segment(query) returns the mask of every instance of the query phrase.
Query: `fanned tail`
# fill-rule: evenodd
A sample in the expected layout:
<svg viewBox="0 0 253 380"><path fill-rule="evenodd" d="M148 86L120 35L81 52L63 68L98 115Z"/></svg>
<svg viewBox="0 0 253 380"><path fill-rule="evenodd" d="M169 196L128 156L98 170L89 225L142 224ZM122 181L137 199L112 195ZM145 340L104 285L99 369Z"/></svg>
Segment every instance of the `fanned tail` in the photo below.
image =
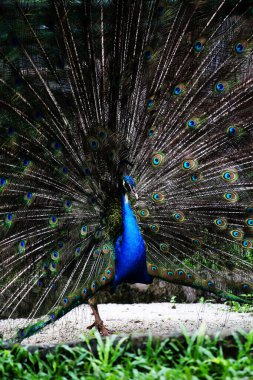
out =
<svg viewBox="0 0 253 380"><path fill-rule="evenodd" d="M102 1L6 1L1 2L0 35L0 235L1 260L0 273L0 314L11 318L22 313L29 318L49 315L36 324L20 331L16 338L23 339L61 316L111 283L114 276L115 242L122 233L119 182L125 166L137 182L139 201L130 200L146 243L149 274L176 284L186 285L212 292L222 297L244 301L252 291L253 269L253 192L252 149L253 119L252 34L253 10L249 0L199 1L114 0Z"/></svg>

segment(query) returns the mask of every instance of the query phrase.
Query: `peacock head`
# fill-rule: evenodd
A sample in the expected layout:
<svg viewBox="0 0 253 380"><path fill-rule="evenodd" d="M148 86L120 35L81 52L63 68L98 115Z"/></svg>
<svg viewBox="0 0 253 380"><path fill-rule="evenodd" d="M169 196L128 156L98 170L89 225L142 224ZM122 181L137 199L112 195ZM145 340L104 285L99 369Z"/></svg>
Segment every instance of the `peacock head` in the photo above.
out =
<svg viewBox="0 0 253 380"><path fill-rule="evenodd" d="M136 185L135 181L132 176L124 175L123 178L123 188L126 193L132 193L138 201L138 195L136 189Z"/></svg>

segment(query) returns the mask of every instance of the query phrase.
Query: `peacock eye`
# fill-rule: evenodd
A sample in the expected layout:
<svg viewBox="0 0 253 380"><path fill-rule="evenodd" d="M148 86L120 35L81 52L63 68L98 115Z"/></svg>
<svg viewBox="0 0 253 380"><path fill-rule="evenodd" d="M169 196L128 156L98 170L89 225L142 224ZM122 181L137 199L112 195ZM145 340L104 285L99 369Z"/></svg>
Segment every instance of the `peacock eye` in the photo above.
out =
<svg viewBox="0 0 253 380"><path fill-rule="evenodd" d="M245 52L246 46L245 42L238 42L234 45L234 49L236 53L240 55L241 54Z"/></svg>
<svg viewBox="0 0 253 380"><path fill-rule="evenodd" d="M147 209L141 209L138 214L139 214L140 217L145 218L149 216L149 210Z"/></svg>
<svg viewBox="0 0 253 380"><path fill-rule="evenodd" d="M64 246L64 243L61 241L58 241L58 245L60 249L61 248Z"/></svg>
<svg viewBox="0 0 253 380"><path fill-rule="evenodd" d="M69 200L65 200L64 203L64 208L66 212L71 212L72 210L72 202Z"/></svg>
<svg viewBox="0 0 253 380"><path fill-rule="evenodd" d="M212 281L208 281L207 285L209 286L207 287L213 287L214 286L214 282Z"/></svg>
<svg viewBox="0 0 253 380"><path fill-rule="evenodd" d="M232 135L234 135L236 131L237 130L233 127L229 127L228 129L228 133Z"/></svg>
<svg viewBox="0 0 253 380"><path fill-rule="evenodd" d="M253 248L253 240L243 240L242 243L243 248L247 248L249 249Z"/></svg>
<svg viewBox="0 0 253 380"><path fill-rule="evenodd" d="M23 163L23 167L27 167L30 166L31 162L29 159L24 159L22 165Z"/></svg>
<svg viewBox="0 0 253 380"><path fill-rule="evenodd" d="M106 281L108 279L104 276L102 276L102 281Z"/></svg>
<svg viewBox="0 0 253 380"><path fill-rule="evenodd" d="M199 53L200 52L202 51L204 47L202 42L200 41L196 41L194 44L194 48L195 52Z"/></svg>
<svg viewBox="0 0 253 380"><path fill-rule="evenodd" d="M191 159L187 160L189 159L182 161L182 168L187 171L192 170L193 170L197 169L198 165L198 163L196 159Z"/></svg>
<svg viewBox="0 0 253 380"><path fill-rule="evenodd" d="M88 167L84 167L83 170L83 172L86 177L91 175L91 171Z"/></svg>
<svg viewBox="0 0 253 380"><path fill-rule="evenodd" d="M235 126L230 126L227 130L227 135L231 137L232 137L238 134L239 130L239 128Z"/></svg>
<svg viewBox="0 0 253 380"><path fill-rule="evenodd" d="M80 234L82 238L83 238L87 237L88 231L88 226L85 225L81 227Z"/></svg>
<svg viewBox="0 0 253 380"><path fill-rule="evenodd" d="M5 186L7 181L6 180L5 178L1 178L0 180L0 184L1 186Z"/></svg>
<svg viewBox="0 0 253 380"><path fill-rule="evenodd" d="M188 273L187 276L187 278L191 280L192 278L193 280L193 275L190 273Z"/></svg>
<svg viewBox="0 0 253 380"><path fill-rule="evenodd" d="M170 278L171 277L175 275L174 274L172 271L168 271L167 274Z"/></svg>
<svg viewBox="0 0 253 380"><path fill-rule="evenodd" d="M103 244L102 249L102 253L105 254L109 254L111 250L111 247L107 244Z"/></svg>
<svg viewBox="0 0 253 380"><path fill-rule="evenodd" d="M197 182L200 178L198 174L192 174L190 177L191 182Z"/></svg>
<svg viewBox="0 0 253 380"><path fill-rule="evenodd" d="M106 131L107 130L99 130L98 132L98 136L99 140L103 142L105 139L106 141L106 139L108 135Z"/></svg>
<svg viewBox="0 0 253 380"><path fill-rule="evenodd" d="M111 270L108 269L107 271L107 275L110 275L111 274Z"/></svg>
<svg viewBox="0 0 253 380"><path fill-rule="evenodd" d="M238 229L234 229L236 230L232 230L231 229L230 234L233 238L237 240L241 240L243 237L243 231Z"/></svg>
<svg viewBox="0 0 253 380"><path fill-rule="evenodd" d="M184 275L184 271L182 270L178 270L178 272L177 272L179 276L183 276Z"/></svg>
<svg viewBox="0 0 253 380"><path fill-rule="evenodd" d="M185 91L186 90L185 85L181 84L176 85L173 89L173 95L177 96L182 95Z"/></svg>
<svg viewBox="0 0 253 380"><path fill-rule="evenodd" d="M243 290L249 290L249 285L247 284L243 284L242 287Z"/></svg>
<svg viewBox="0 0 253 380"><path fill-rule="evenodd" d="M253 227L253 219L251 218L247 218L249 219L245 219L247 220L245 221L247 226L251 228Z"/></svg>
<svg viewBox="0 0 253 380"><path fill-rule="evenodd" d="M217 82L215 85L215 91L219 93L226 92L224 91L228 90L228 83L224 81L219 81L221 82Z"/></svg>
<svg viewBox="0 0 253 380"><path fill-rule="evenodd" d="M222 82L220 82L216 84L216 89L218 92L222 92L224 90L224 86Z"/></svg>
<svg viewBox="0 0 253 380"><path fill-rule="evenodd" d="M54 262L50 263L50 264L49 268L51 272L56 272L57 268L57 266L55 262Z"/></svg>
<svg viewBox="0 0 253 380"><path fill-rule="evenodd" d="M148 137L153 137L155 133L156 129L155 127L148 129Z"/></svg>
<svg viewBox="0 0 253 380"><path fill-rule="evenodd" d="M160 251L163 252L169 252L169 245L165 243L161 243L160 246Z"/></svg>
<svg viewBox="0 0 253 380"><path fill-rule="evenodd" d="M146 48L146 50L144 52L144 58L146 61L150 61L152 58L153 54L153 50L150 48Z"/></svg>
<svg viewBox="0 0 253 380"><path fill-rule="evenodd" d="M99 142L96 138L92 137L91 136L88 140L88 144L91 150L92 149L94 151L98 150L99 146Z"/></svg>
<svg viewBox="0 0 253 380"><path fill-rule="evenodd" d="M172 216L174 220L178 222L182 222L185 221L185 216L183 212L181 211L177 212L174 212Z"/></svg>
<svg viewBox="0 0 253 380"><path fill-rule="evenodd" d="M69 171L67 167L63 167L62 169L62 173L65 175L67 175Z"/></svg>
<svg viewBox="0 0 253 380"><path fill-rule="evenodd" d="M29 192L25 194L23 198L24 201L26 205L30 205L32 200L33 200L33 194L30 192Z"/></svg>
<svg viewBox="0 0 253 380"><path fill-rule="evenodd" d="M151 158L151 161L153 168L157 168L163 165L165 161L165 156L163 152L156 152L155 154L154 152Z"/></svg>
<svg viewBox="0 0 253 380"><path fill-rule="evenodd" d="M26 244L26 240L21 240L18 245L18 251L19 253L23 253L25 252Z"/></svg>
<svg viewBox="0 0 253 380"><path fill-rule="evenodd" d="M218 218L214 220L215 225L221 229L225 229L227 226L227 222L225 218Z"/></svg>
<svg viewBox="0 0 253 380"><path fill-rule="evenodd" d="M239 195L235 192L226 192L224 195L224 199L229 202L234 203L238 201L239 197Z"/></svg>
<svg viewBox="0 0 253 380"><path fill-rule="evenodd" d="M157 224L153 224L149 226L151 232L156 233L159 231L159 226Z"/></svg>
<svg viewBox="0 0 253 380"><path fill-rule="evenodd" d="M82 292L85 296L87 293L87 289L85 287Z"/></svg>
<svg viewBox="0 0 253 380"><path fill-rule="evenodd" d="M78 246L75 250L75 257L79 257L81 252L81 248L79 247Z"/></svg>
<svg viewBox="0 0 253 380"><path fill-rule="evenodd" d="M233 169L229 170L226 170L222 172L222 179L226 182L231 182L231 183L235 182L238 178L238 174L236 170L237 169Z"/></svg>
<svg viewBox="0 0 253 380"><path fill-rule="evenodd" d="M51 255L51 259L54 260L54 261L59 259L59 252L56 250L54 250Z"/></svg>
<svg viewBox="0 0 253 380"><path fill-rule="evenodd" d="M146 106L148 110L151 109L154 105L154 97L151 97L147 100L146 105Z"/></svg>
<svg viewBox="0 0 253 380"><path fill-rule="evenodd" d="M54 148L57 150L61 149L61 144L59 142L55 142L54 144Z"/></svg>
<svg viewBox="0 0 253 380"><path fill-rule="evenodd" d="M54 228L55 227L58 225L58 220L57 216L53 215L54 216L50 216L49 219L49 223L50 227Z"/></svg>
<svg viewBox="0 0 253 380"><path fill-rule="evenodd" d="M196 124L195 120L192 119L187 122L188 127L190 127L191 129L195 129L193 128L197 125Z"/></svg>
<svg viewBox="0 0 253 380"><path fill-rule="evenodd" d="M192 117L191 119L187 120L186 125L187 129L191 130L192 131L196 130L197 129L201 126L201 119L198 117Z"/></svg>
<svg viewBox="0 0 253 380"><path fill-rule="evenodd" d="M156 271L157 269L157 267L156 266L152 266L151 269L152 271Z"/></svg>
<svg viewBox="0 0 253 380"><path fill-rule="evenodd" d="M162 195L164 194L160 192L156 192L154 193L153 193L151 197L154 202L157 203L162 203L165 199L164 195Z"/></svg>
<svg viewBox="0 0 253 380"><path fill-rule="evenodd" d="M193 245L196 247L201 247L202 243L202 240L201 240L197 238L193 238L192 241Z"/></svg>

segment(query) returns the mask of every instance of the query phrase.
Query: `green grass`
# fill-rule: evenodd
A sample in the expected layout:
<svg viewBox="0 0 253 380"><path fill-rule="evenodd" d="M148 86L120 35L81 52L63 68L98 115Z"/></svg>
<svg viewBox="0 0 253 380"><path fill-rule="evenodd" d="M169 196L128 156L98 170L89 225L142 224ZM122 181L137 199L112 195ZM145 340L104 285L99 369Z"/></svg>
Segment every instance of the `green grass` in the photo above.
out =
<svg viewBox="0 0 253 380"><path fill-rule="evenodd" d="M119 341L114 337L103 340L96 333L96 350L91 348L91 341L85 338L86 348L79 346L72 348L66 345L58 346L54 352L50 352L43 358L39 352L31 353L16 344L10 351L3 348L0 352L0 379L7 379L57 379L86 379L116 380L144 379L151 380L156 379L163 380L178 379L192 380L201 379L248 380L253 379L253 331L247 334L234 335L233 339L220 340L218 336L212 339L200 332L191 338L186 333L183 339L172 338L161 342L155 342L150 338L139 348L135 348L128 338L123 338Z"/></svg>
<svg viewBox="0 0 253 380"><path fill-rule="evenodd" d="M251 304L240 304L239 302L233 301L229 301L225 303L230 306L230 311L234 312L243 313L253 313L253 305ZM251 297L252 299L252 294Z"/></svg>

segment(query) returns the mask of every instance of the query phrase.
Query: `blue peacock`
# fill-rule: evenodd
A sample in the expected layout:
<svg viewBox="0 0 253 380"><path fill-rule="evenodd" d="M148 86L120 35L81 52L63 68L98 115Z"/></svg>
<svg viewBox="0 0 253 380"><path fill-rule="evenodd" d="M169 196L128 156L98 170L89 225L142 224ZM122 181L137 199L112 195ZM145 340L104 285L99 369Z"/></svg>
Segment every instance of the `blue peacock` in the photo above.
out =
<svg viewBox="0 0 253 380"><path fill-rule="evenodd" d="M54 0L2 0L0 7L0 279L0 317L5 318L17 315L41 320L18 330L12 341L20 341L60 318L82 303L89 303L95 316L94 326L104 335L109 334L98 312L95 293L105 290L113 291L122 283L152 283L154 278L211 292L219 297L242 302L252 302L253 284L253 112L253 4L247 0Z"/></svg>

